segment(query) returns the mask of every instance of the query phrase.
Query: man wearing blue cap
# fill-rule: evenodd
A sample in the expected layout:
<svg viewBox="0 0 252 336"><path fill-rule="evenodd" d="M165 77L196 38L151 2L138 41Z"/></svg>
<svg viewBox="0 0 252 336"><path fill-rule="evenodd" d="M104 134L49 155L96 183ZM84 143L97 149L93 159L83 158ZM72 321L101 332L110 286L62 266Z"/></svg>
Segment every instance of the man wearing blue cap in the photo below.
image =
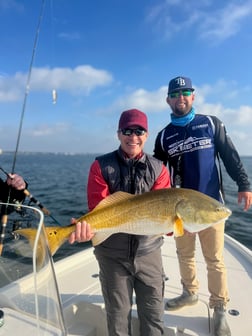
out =
<svg viewBox="0 0 252 336"><path fill-rule="evenodd" d="M244 211L248 210L252 202L252 194L249 181L240 159L239 155L227 133L224 125L217 117L211 116L196 114L193 105L195 95L190 78L179 76L169 81L168 95L166 100L172 111L171 116L171 123L158 133L155 143L154 156L169 165L173 187L180 187L194 189L206 194L218 200L223 202L221 181L216 163L216 158L221 158L226 168L227 172L238 185L238 203L244 202ZM214 336L230 336L231 332L225 317L226 305L229 300L227 285L226 272L223 256L225 221L198 233L203 254L207 264L208 276L208 286L210 294L209 306L214 309ZM165 306L167 310L175 310L198 302L198 294L199 285L196 274L195 255L195 243L196 235L186 234L176 239L176 245L183 291L181 295L167 301Z"/></svg>

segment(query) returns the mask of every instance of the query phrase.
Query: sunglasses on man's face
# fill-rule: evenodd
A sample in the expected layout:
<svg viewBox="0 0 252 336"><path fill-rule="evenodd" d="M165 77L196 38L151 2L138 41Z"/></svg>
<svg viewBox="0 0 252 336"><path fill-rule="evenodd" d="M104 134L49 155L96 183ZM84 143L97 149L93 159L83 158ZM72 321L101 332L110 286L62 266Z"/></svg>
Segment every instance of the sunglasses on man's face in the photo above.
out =
<svg viewBox="0 0 252 336"><path fill-rule="evenodd" d="M126 136L130 136L134 133L137 136L143 136L146 132L147 131L141 128L134 129L126 128L124 129L122 129L120 130L123 135Z"/></svg>
<svg viewBox="0 0 252 336"><path fill-rule="evenodd" d="M189 96L193 93L192 92L191 90L180 90L182 91L173 92L169 94L169 97L172 98L177 98L181 96L179 95L181 95L185 97Z"/></svg>

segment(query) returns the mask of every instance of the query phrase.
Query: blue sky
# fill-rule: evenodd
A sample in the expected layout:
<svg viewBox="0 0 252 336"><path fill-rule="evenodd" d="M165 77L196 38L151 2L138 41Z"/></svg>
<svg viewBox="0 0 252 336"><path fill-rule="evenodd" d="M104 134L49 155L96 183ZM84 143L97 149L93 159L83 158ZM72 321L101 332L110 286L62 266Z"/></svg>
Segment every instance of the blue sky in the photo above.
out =
<svg viewBox="0 0 252 336"><path fill-rule="evenodd" d="M110 151L118 147L116 130L121 112L130 108L137 108L148 114L150 135L145 148L147 152L152 153L156 135L170 120L170 110L166 102L168 80L178 75L188 76L192 79L195 90L195 108L198 113L217 115L225 124L228 132L241 155L252 155L252 69L251 65L252 53L252 0L232 0L228 1L204 0L70 0L46 0L35 51L34 44L42 1L36 0L0 0L0 30L1 34L0 71L0 147L4 150L15 150L18 132L25 99L25 92L28 92L25 107L19 147L19 151L28 151L88 153L102 153ZM26 86L33 52L34 58L31 74L29 90ZM53 105L52 94L54 88L57 92L57 102Z"/></svg>

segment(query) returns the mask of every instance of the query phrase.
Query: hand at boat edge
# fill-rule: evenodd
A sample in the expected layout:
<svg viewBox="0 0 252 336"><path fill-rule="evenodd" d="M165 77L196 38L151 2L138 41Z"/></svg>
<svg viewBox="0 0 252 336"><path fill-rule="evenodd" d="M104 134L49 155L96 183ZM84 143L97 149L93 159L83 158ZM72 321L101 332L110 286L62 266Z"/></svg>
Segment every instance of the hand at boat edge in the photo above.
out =
<svg viewBox="0 0 252 336"><path fill-rule="evenodd" d="M71 233L68 240L70 244L73 244L75 241L80 242L84 242L89 241L93 238L94 234L91 230L91 228L89 224L85 221L79 222L77 222L77 224L75 219L71 219L71 224L75 224L76 222L75 231Z"/></svg>
<svg viewBox="0 0 252 336"><path fill-rule="evenodd" d="M16 174L8 174L8 176L6 182L8 185L17 190L24 190L26 188L26 184L24 180L20 175Z"/></svg>
<svg viewBox="0 0 252 336"><path fill-rule="evenodd" d="M249 209L252 203L252 192L248 191L246 192L238 192L238 204L242 204L242 203L244 199L244 206L243 210L246 211Z"/></svg>

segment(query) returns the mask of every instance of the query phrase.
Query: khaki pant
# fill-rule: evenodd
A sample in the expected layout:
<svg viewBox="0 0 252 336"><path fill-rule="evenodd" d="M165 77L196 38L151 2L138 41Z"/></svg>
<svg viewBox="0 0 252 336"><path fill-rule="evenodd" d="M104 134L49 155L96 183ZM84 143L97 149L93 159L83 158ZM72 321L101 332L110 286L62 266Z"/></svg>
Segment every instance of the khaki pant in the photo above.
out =
<svg viewBox="0 0 252 336"><path fill-rule="evenodd" d="M210 309L221 303L225 305L229 300L228 295L226 271L223 255L224 243L224 232L225 222L215 225L198 233L202 251L207 267L208 289L210 293L209 303ZM199 287L199 283L197 279L195 257L195 247L196 235L189 235L185 234L184 236L176 238L175 237L182 285L191 293L197 293Z"/></svg>

